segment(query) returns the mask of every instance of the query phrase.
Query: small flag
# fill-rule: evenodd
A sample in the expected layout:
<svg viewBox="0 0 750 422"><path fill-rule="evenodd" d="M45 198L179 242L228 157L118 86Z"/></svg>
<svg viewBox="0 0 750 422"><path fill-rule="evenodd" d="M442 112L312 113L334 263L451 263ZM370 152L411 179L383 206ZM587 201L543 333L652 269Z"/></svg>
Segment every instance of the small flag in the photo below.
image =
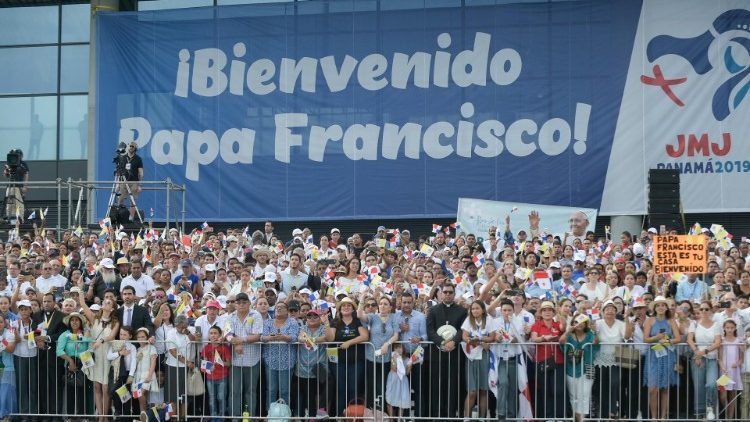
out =
<svg viewBox="0 0 750 422"><path fill-rule="evenodd" d="M135 399L139 398L143 396L143 384L144 383L141 382L134 384L132 390L132 398L136 398Z"/></svg>
<svg viewBox="0 0 750 422"><path fill-rule="evenodd" d="M433 224L432 227L432 232L436 234L442 229L442 227L441 225Z"/></svg>
<svg viewBox="0 0 750 422"><path fill-rule="evenodd" d="M168 420L176 414L174 409L172 403L168 403L166 407L165 418L166 419Z"/></svg>
<svg viewBox="0 0 750 422"><path fill-rule="evenodd" d="M36 210L35 210L29 215L28 220L32 220L35 219L36 215Z"/></svg>
<svg viewBox="0 0 750 422"><path fill-rule="evenodd" d="M48 208L47 206L41 214L41 219L43 220L45 219L48 212ZM40 210L41 212L41 209Z"/></svg>
<svg viewBox="0 0 750 422"><path fill-rule="evenodd" d="M219 352L218 349L215 349L214 352L214 364L217 365L224 367L225 365L222 358L221 357Z"/></svg>
<svg viewBox="0 0 750 422"><path fill-rule="evenodd" d="M551 283L550 277L547 271L535 271L533 274L533 278L536 283L542 288L546 290L550 290L552 288Z"/></svg>
<svg viewBox="0 0 750 422"><path fill-rule="evenodd" d="M423 362L424 358L424 350L423 348L420 344L414 351L410 357L410 362L413 364L417 364Z"/></svg>
<svg viewBox="0 0 750 422"><path fill-rule="evenodd" d="M386 246L386 239L380 239L380 238L375 240L376 246L376 247L381 248L385 248Z"/></svg>
<svg viewBox="0 0 750 422"><path fill-rule="evenodd" d="M306 243L314 243L314 239L313 234L310 234L306 239Z"/></svg>
<svg viewBox="0 0 750 422"><path fill-rule="evenodd" d="M600 313L598 308L593 308L588 312L589 318L593 321L599 320L600 318Z"/></svg>
<svg viewBox="0 0 750 422"><path fill-rule="evenodd" d="M420 253L425 256L427 257L432 256L433 252L434 254L435 249L424 243L420 249Z"/></svg>
<svg viewBox="0 0 750 422"><path fill-rule="evenodd" d="M124 403L131 399L132 397L129 391L128 390L126 385L122 385L122 386L115 390L115 391L117 395L120 399L122 403Z"/></svg>
<svg viewBox="0 0 750 422"><path fill-rule="evenodd" d="M206 374L211 374L213 367L213 363L209 361L205 360L203 360L202 359L200 368L201 372L208 373Z"/></svg>
<svg viewBox="0 0 750 422"><path fill-rule="evenodd" d="M489 365L488 382L488 386L491 392L497 397L498 374L496 368L495 369L497 359L496 359L494 354L490 349L489 354Z"/></svg>
<svg viewBox="0 0 750 422"><path fill-rule="evenodd" d="M82 238L83 233L82 226L81 228L80 224L74 232L75 235L80 238L81 236Z"/></svg>
<svg viewBox="0 0 750 422"><path fill-rule="evenodd" d="M482 267L484 265L485 261L484 256L480 254L475 256L472 259L473 263L478 267Z"/></svg>
<svg viewBox="0 0 750 422"><path fill-rule="evenodd" d="M209 226L207 222L205 220L201 225L200 227L201 231L205 231Z"/></svg>

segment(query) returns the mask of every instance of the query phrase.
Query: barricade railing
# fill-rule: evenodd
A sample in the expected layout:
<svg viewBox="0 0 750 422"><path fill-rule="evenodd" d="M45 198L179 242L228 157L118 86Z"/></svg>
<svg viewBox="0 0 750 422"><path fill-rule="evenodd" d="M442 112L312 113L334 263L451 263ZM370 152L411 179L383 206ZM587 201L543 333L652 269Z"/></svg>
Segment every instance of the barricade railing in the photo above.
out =
<svg viewBox="0 0 750 422"><path fill-rule="evenodd" d="M132 349L122 341L103 342L89 338L72 338L67 331L53 344L22 337L11 354L7 349L2 352L3 372L0 381L0 394L15 395L17 408L1 409L18 418L137 418L142 410L153 417L195 420L306 420L327 418L333 420L541 420L651 420L706 420L708 414L727 420L748 420L748 373L733 367L723 374L718 359L697 358L686 344L662 345L629 342L568 344L552 343L492 343L462 350L459 344L451 351L428 342L399 344L401 364L391 354L394 346L382 348L368 342L344 349L341 343L313 342L261 342L240 344L178 341L157 342L151 347ZM742 344L721 345L721 357L740 355ZM156 370L149 380L143 371L153 358ZM133 379L128 381L130 354L135 353ZM63 352L73 353L77 371L69 371L70 356L62 357ZM89 361L87 351L93 359L93 366L81 370ZM725 374L730 382L716 383Z"/></svg>

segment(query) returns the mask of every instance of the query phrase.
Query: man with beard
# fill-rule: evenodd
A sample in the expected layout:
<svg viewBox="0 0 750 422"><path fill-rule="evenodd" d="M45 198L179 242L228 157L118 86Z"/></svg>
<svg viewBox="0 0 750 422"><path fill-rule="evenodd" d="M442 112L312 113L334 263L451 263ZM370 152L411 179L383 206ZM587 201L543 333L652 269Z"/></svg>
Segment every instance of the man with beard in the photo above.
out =
<svg viewBox="0 0 750 422"><path fill-rule="evenodd" d="M106 258L101 261L101 267L92 285L88 286L86 293L86 299L88 303L94 303L101 304L104 298L104 294L106 290L111 289L116 292L120 292L121 279L115 272L115 265L111 258Z"/></svg>
<svg viewBox="0 0 750 422"><path fill-rule="evenodd" d="M67 328L63 322L65 314L55 308L54 294L45 293L42 300L42 310L32 315L32 321L36 325L39 340L43 342L38 351L39 385L38 383L39 410L40 414L55 414L62 410L58 406L59 395L57 391L62 391L64 387L60 381L63 377L63 366L56 356L56 344L59 337Z"/></svg>

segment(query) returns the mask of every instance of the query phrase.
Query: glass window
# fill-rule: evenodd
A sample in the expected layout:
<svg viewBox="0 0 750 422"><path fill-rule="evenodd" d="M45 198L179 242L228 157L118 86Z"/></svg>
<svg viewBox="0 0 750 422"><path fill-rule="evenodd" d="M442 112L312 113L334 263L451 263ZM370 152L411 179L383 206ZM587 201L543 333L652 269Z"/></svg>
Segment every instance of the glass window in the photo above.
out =
<svg viewBox="0 0 750 422"><path fill-rule="evenodd" d="M38 44L47 43L56 43L58 40L58 6L45 6L43 7L30 7L0 8L0 45Z"/></svg>
<svg viewBox="0 0 750 422"><path fill-rule="evenodd" d="M88 92L89 66L89 45L74 45L70 46L61 46L61 92Z"/></svg>
<svg viewBox="0 0 750 422"><path fill-rule="evenodd" d="M87 159L88 123L88 96L84 95L80 96L74 96L62 96L61 99L60 123L61 121L60 146L60 160L79 159Z"/></svg>
<svg viewBox="0 0 750 422"><path fill-rule="evenodd" d="M40 94L57 92L57 47L30 47L26 48L0 48L0 68L4 71L0 80L0 94Z"/></svg>
<svg viewBox="0 0 750 422"><path fill-rule="evenodd" d="M213 0L155 0L151 1L138 1L138 9L142 11L151 10L173 9L209 6L213 6Z"/></svg>
<svg viewBox="0 0 750 422"><path fill-rule="evenodd" d="M77 4L75 5L64 5L62 8L62 42L88 42L90 38L90 31L91 13L89 4Z"/></svg>
<svg viewBox="0 0 750 422"><path fill-rule="evenodd" d="M261 3L277 3L292 2L295 0L217 0L217 5L221 6L226 5L254 4Z"/></svg>
<svg viewBox="0 0 750 422"><path fill-rule="evenodd" d="M47 96L43 97L26 97L0 98L0 138L5 149L18 148L22 149L25 160L55 160L57 153L56 143L57 135L57 100L55 96Z"/></svg>

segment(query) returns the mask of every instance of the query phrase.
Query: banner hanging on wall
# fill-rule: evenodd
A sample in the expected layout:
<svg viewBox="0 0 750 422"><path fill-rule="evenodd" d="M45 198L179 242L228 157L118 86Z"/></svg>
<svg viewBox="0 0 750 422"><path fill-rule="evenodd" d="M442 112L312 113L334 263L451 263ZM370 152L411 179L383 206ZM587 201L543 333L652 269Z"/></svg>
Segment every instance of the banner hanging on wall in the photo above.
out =
<svg viewBox="0 0 750 422"><path fill-rule="evenodd" d="M722 194L749 168L750 147L735 140L748 127L733 122L745 110L747 37L745 2L695 2L662 14L672 2L612 0L487 6L431 7L429 2L303 2L141 12L97 14L97 104L96 179L112 179L111 157L118 142L137 142L148 180L171 179L188 187L187 219L212 221L430 217L455 216L458 197L597 209L606 214L635 214L645 212L644 176L649 167L682 165L684 182L696 186L684 201L684 208L750 210L750 198ZM702 154L704 162L721 153L722 173L687 172L682 159ZM163 198L146 191L139 205L163 215ZM713 82L732 79L717 89L728 94L701 104ZM700 193L705 189L722 198L703 202ZM658 114L681 116L667 126ZM689 82L666 82L686 76ZM97 198L102 209L107 198Z"/></svg>

